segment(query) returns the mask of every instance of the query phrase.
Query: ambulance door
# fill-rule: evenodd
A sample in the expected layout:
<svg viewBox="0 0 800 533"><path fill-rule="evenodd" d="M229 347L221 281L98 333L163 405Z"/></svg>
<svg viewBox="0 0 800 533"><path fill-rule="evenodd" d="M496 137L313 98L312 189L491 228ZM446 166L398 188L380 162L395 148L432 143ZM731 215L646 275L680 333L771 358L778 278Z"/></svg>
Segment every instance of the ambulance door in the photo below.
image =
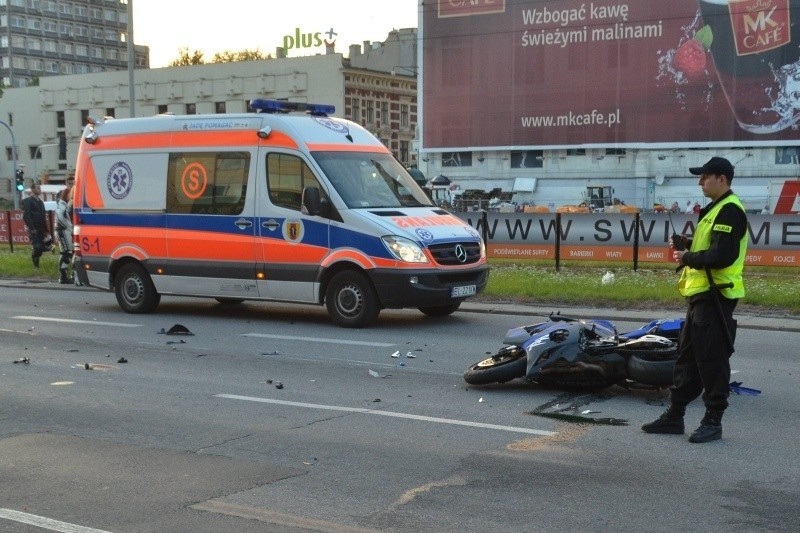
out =
<svg viewBox="0 0 800 533"><path fill-rule="evenodd" d="M258 293L255 278L255 222L252 213L252 205L248 206L248 181L254 162L250 151L225 148L200 151L183 150L170 153L167 184L167 243L169 258L167 271L171 292L231 299L258 298Z"/></svg>
<svg viewBox="0 0 800 533"><path fill-rule="evenodd" d="M265 172L259 172L261 192L258 196L258 246L260 250L260 260L256 267L260 297L286 301L317 302L317 297L320 265L329 252L329 221L326 217L305 215L300 209L303 187L318 187L323 199L327 202L328 194L301 153L287 151L265 150L260 153L259 164L263 166Z"/></svg>

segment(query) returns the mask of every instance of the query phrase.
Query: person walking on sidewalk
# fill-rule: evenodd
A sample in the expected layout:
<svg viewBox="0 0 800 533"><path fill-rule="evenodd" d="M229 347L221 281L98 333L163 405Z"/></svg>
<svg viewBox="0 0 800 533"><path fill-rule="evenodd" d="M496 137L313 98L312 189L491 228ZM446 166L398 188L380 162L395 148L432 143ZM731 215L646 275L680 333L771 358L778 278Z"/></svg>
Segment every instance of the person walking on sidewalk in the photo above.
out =
<svg viewBox="0 0 800 533"><path fill-rule="evenodd" d="M41 186L37 183L32 183L29 196L22 201L23 220L28 229L29 236L32 246L32 261L35 268L39 268L40 258L46 248L45 238L50 237L50 233L47 229L47 220L44 202L40 199L41 191Z"/></svg>
<svg viewBox="0 0 800 533"><path fill-rule="evenodd" d="M679 342L679 355L675 365L668 409L657 419L641 427L646 433L683 434L686 405L702 394L706 410L700 425L689 437L689 442L702 443L722 439L722 416L728 405L730 374L729 359L733 352L736 324L732 314L738 302L745 294L742 274L747 248L747 220L744 206L730 188L734 173L734 166L726 158L712 157L704 166L689 168L691 174L700 175L699 184L704 195L712 202L700 211L697 227L692 239L681 236L682 243L688 251L673 249L672 256L682 270L678 286L679 293L688 300L688 309ZM712 279L714 285L721 288L711 288Z"/></svg>

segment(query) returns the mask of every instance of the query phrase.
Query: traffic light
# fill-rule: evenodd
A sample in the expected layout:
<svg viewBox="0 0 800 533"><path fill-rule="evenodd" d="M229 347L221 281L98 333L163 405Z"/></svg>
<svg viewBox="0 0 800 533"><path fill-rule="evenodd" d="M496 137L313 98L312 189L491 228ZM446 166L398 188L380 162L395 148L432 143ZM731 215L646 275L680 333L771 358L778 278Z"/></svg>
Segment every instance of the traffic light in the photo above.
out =
<svg viewBox="0 0 800 533"><path fill-rule="evenodd" d="M17 169L16 174L16 189L21 192L23 191L25 187L24 180L24 173L23 169Z"/></svg>

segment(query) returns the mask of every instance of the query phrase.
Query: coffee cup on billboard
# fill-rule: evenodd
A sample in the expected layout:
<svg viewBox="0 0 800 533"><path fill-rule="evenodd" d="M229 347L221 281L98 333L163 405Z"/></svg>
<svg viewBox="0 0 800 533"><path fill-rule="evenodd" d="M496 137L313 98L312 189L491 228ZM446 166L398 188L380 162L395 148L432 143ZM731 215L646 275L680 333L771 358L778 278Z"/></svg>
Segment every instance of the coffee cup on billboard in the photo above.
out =
<svg viewBox="0 0 800 533"><path fill-rule="evenodd" d="M800 120L800 0L700 0L700 9L704 24L711 28L713 38L710 47L720 85L740 127L747 131L758 134L774 133L792 126Z"/></svg>

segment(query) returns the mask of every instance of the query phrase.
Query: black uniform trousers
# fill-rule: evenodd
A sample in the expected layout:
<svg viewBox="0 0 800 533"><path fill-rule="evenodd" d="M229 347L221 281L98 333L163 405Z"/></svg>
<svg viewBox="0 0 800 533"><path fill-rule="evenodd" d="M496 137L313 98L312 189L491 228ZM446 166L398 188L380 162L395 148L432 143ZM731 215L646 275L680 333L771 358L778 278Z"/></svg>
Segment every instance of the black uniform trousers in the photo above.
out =
<svg viewBox="0 0 800 533"><path fill-rule="evenodd" d="M701 395L707 410L724 411L728 405L730 374L729 359L733 351L728 348L722 324L713 294L709 292L692 296L688 300L689 306L679 342L679 355L675 365L673 385L671 389L670 403L678 407L684 407ZM738 300L719 297L732 339L735 339L736 323L732 316Z"/></svg>

